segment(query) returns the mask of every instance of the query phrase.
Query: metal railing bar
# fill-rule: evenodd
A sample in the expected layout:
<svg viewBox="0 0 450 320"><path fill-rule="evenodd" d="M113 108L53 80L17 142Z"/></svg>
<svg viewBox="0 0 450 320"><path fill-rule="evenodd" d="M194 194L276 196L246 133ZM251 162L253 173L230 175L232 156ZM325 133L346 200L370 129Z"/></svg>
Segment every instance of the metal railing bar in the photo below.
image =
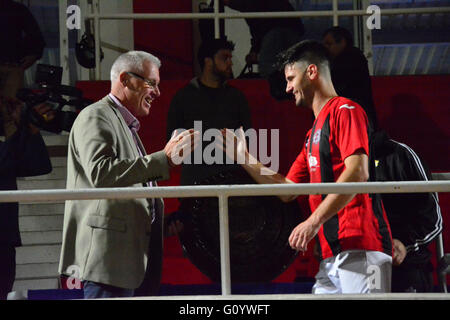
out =
<svg viewBox="0 0 450 320"><path fill-rule="evenodd" d="M274 185L270 184L258 185L234 185L190 186L142 188L108 188L65 190L39 190L17 191L0 191L0 202L41 201L95 199L119 199L165 197L219 197L219 217L222 296L231 296L231 278L228 210L228 198L232 196L253 196L299 194L316 194L339 193L343 194L366 193L396 193L419 192L450 192L450 180L444 181L382 182L348 183L315 183Z"/></svg>
<svg viewBox="0 0 450 320"><path fill-rule="evenodd" d="M438 173L432 173L432 179L435 180L450 180L450 173L448 172L440 172Z"/></svg>
<svg viewBox="0 0 450 320"><path fill-rule="evenodd" d="M144 187L134 188L107 188L85 189L73 189L69 190L63 189L21 190L0 191L0 202L17 202L28 201L43 202L64 200L111 199L152 198L158 197L169 198L200 197L217 197L221 195L229 197L236 196L262 196L300 194L327 194L332 193L347 194L370 193L407 193L430 192L450 192L450 180L442 181L418 181L384 182L346 183L321 183L287 184L280 185L270 184L228 185L193 186L159 187L148 188Z"/></svg>
<svg viewBox="0 0 450 320"><path fill-rule="evenodd" d="M130 19L135 20L158 19L213 19L217 17L220 19L232 19L255 18L274 18L313 17L332 17L336 15L339 16L360 16L371 15L371 13L367 13L366 10L340 10L336 11L330 10L324 11L302 11L280 12L256 12L234 13L165 13L112 14L88 14L84 17L87 19L95 19L96 16L101 20L113 20ZM381 14L386 15L415 14L450 13L450 7L431 7L429 8L412 8L390 9L382 9Z"/></svg>

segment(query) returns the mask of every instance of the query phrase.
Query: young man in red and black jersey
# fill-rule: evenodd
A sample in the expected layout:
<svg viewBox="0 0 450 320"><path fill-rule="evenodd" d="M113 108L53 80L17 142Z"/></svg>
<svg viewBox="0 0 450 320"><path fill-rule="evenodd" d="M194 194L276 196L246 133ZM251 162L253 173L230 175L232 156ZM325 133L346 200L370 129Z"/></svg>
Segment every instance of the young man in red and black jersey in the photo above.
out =
<svg viewBox="0 0 450 320"><path fill-rule="evenodd" d="M311 109L315 117L313 128L308 132L302 149L286 177L265 167L247 151L243 130L237 131L235 150L231 151L238 157L245 157L244 169L259 183L277 183L366 182L369 176L368 161L369 149L367 117L362 107L349 99L337 96L331 80L327 51L323 45L315 41L302 41L284 52L281 58L281 65L284 69L287 85L286 91L294 95L297 106ZM391 282L392 250L392 236L385 212L378 195L360 194L310 195L309 200L312 214L309 218L295 227L289 238L289 243L292 248L301 251L306 251L309 242L317 235L322 259L313 290L314 293L359 293L390 292ZM284 202L295 200L297 196L279 196ZM225 128L223 135L234 134Z"/></svg>

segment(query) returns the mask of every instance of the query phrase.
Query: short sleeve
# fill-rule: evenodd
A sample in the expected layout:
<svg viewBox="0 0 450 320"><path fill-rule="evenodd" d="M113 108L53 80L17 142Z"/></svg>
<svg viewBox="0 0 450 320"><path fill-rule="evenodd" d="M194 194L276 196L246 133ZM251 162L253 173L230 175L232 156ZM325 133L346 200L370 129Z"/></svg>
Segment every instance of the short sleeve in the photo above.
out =
<svg viewBox="0 0 450 320"><path fill-rule="evenodd" d="M344 160L348 157L360 151L369 156L368 128L367 121L367 116L361 106L354 102L350 101L349 103L341 105L336 112L336 119L335 123L336 127L335 134L335 140L341 155L342 160Z"/></svg>
<svg viewBox="0 0 450 320"><path fill-rule="evenodd" d="M288 179L296 183L306 183L310 181L309 173L306 154L306 146L307 144L306 141L302 149L302 150L295 160L290 169L286 177ZM310 131L307 135L307 139L305 141L309 140Z"/></svg>

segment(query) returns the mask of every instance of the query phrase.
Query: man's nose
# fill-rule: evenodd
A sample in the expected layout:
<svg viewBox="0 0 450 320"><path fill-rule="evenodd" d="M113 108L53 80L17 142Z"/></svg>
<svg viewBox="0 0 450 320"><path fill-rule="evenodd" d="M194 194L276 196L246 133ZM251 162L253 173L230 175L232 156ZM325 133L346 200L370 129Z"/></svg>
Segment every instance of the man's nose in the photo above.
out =
<svg viewBox="0 0 450 320"><path fill-rule="evenodd" d="M159 97L161 94L159 87L160 86L155 85L157 86L152 87L151 94L154 97Z"/></svg>
<svg viewBox="0 0 450 320"><path fill-rule="evenodd" d="M291 87L289 83L287 83L286 88L286 93L290 93L291 90L292 92L292 85Z"/></svg>

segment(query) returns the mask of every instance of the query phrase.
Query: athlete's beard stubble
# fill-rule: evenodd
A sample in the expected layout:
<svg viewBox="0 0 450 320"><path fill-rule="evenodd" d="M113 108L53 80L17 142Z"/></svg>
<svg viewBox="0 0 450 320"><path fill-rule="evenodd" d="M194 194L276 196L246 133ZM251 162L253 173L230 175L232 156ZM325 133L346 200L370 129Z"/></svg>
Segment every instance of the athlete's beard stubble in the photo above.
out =
<svg viewBox="0 0 450 320"><path fill-rule="evenodd" d="M313 92L314 92L313 87L311 82L306 75L307 71L306 68L303 73L302 78L300 82L300 86L302 94L299 101L295 104L299 107L308 108L308 109L312 109L312 104L314 95Z"/></svg>

